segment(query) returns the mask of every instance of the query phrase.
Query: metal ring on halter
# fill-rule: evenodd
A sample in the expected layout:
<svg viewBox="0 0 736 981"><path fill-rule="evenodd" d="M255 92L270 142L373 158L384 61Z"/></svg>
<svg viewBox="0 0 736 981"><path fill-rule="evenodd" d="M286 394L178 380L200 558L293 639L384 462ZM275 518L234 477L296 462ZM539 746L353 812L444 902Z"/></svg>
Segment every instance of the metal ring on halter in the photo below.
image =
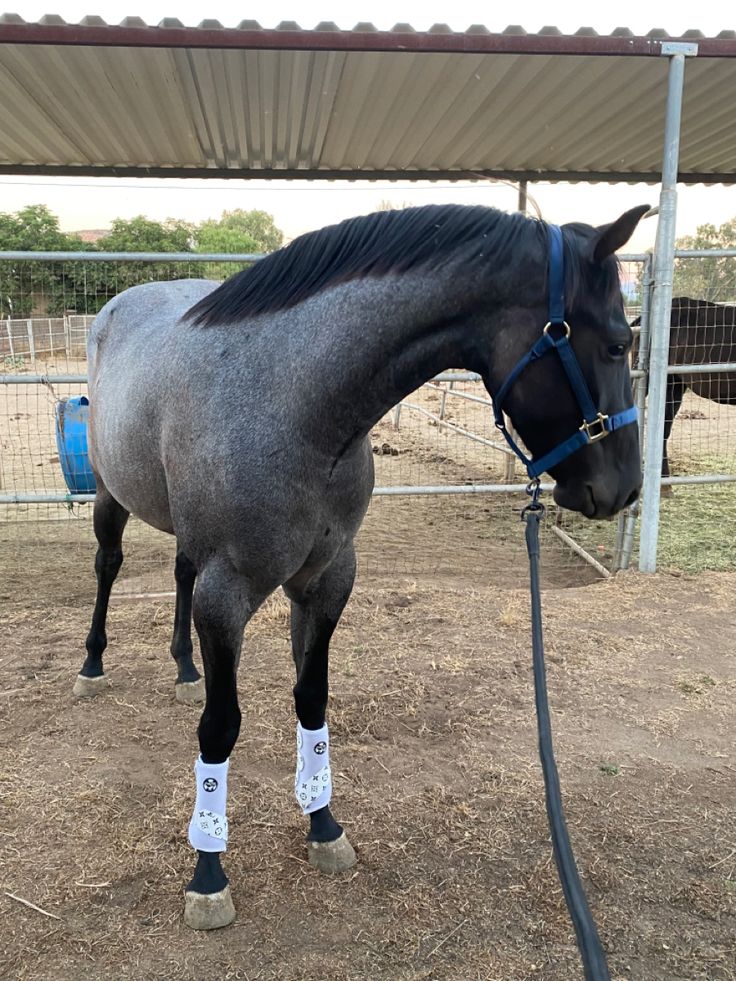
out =
<svg viewBox="0 0 736 981"><path fill-rule="evenodd" d="M543 334L548 334L551 327L556 326L565 327L565 334L566 338L569 338L571 334L571 330L570 326L566 321L554 322L549 321L545 326L543 330Z"/></svg>
<svg viewBox="0 0 736 981"><path fill-rule="evenodd" d="M521 521L525 520L527 512L534 511L544 513L545 509L539 498L541 489L539 478L533 478L526 487L526 493L531 497L531 501L521 510Z"/></svg>

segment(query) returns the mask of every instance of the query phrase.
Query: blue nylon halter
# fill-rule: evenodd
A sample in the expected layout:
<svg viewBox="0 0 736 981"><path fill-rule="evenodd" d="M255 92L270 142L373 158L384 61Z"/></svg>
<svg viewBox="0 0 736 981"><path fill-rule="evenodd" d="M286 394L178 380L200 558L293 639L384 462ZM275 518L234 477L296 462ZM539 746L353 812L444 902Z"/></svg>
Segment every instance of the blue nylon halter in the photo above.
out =
<svg viewBox="0 0 736 981"><path fill-rule="evenodd" d="M493 399L495 425L504 436L510 447L525 466L531 480L537 480L542 473L554 467L580 448L603 438L612 432L636 421L639 415L635 406L609 416L602 413L595 406L577 358L569 342L570 328L565 319L563 238L560 226L548 225L548 322L541 337L514 367ZM503 418L503 405L510 389L529 365L550 351L555 351L559 357L582 413L583 423L575 433L537 460L526 456L508 431ZM556 338L549 332L552 327L562 328L564 332Z"/></svg>

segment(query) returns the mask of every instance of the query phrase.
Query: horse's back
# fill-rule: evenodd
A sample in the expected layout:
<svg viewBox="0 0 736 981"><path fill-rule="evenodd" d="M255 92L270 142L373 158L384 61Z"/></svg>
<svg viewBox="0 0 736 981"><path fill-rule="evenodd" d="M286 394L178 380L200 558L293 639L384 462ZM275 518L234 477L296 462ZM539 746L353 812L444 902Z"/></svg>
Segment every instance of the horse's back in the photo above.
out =
<svg viewBox="0 0 736 981"><path fill-rule="evenodd" d="M723 364L736 362L736 306L721 304L684 297L673 298L670 340L670 364L687 365ZM733 404L736 400L736 373L718 372L711 374L680 375L676 378L703 398L722 403Z"/></svg>
<svg viewBox="0 0 736 981"><path fill-rule="evenodd" d="M108 350L107 361L130 345L137 347L147 339L149 343L161 339L170 327L177 324L191 306L218 286L216 281L187 279L173 281L145 283L131 288L112 298L99 312L90 329L87 345L90 379L94 376L99 358Z"/></svg>

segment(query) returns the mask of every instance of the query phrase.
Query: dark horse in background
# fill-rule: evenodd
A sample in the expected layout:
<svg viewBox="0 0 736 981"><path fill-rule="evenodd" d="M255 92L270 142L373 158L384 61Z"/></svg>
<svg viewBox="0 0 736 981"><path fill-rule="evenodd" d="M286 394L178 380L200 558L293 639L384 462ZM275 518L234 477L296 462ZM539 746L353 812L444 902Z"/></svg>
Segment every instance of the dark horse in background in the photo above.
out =
<svg viewBox="0 0 736 981"><path fill-rule="evenodd" d="M670 341L668 364L673 365L736 363L736 307L685 297L677 297L672 300ZM667 377L662 468L662 477L670 477L667 442L676 416L681 407L685 392L689 389L699 396L721 404L736 405L736 372L720 372L700 374L671 374ZM638 338L632 350L632 362L635 367L638 350ZM631 326L641 324L638 317Z"/></svg>
<svg viewBox="0 0 736 981"><path fill-rule="evenodd" d="M356 856L330 809L331 783L327 724L329 642L354 585L354 539L369 504L374 480L369 431L390 408L432 376L450 367L478 371L491 396L544 332L548 318L548 228L543 222L486 208L450 205L377 213L307 234L222 284L199 280L148 283L112 298L96 318L89 336L90 454L97 481L94 517L98 595L79 682L89 695L104 686L105 621L110 590L122 562L121 539L130 512L177 538L177 607L174 645L181 683L197 683L187 628L191 604L205 672L206 700L198 731L200 754L195 766L196 799L188 836L198 860L186 894L185 921L200 930L226 925L236 915L220 857L226 846L227 767L242 724L236 676L245 626L264 600L281 585L291 602L291 641L296 670L297 766L294 794L309 822L309 861L324 871L342 871ZM563 226L566 314L572 347L599 412L613 415L631 406L629 359L632 333L625 319L614 252L628 241L646 205L599 229L581 223ZM612 515L635 499L641 482L637 426L628 425L578 450L551 469L558 504L592 518ZM539 458L578 431L582 420L577 399L556 356L533 361L515 383L504 406L532 455Z"/></svg>

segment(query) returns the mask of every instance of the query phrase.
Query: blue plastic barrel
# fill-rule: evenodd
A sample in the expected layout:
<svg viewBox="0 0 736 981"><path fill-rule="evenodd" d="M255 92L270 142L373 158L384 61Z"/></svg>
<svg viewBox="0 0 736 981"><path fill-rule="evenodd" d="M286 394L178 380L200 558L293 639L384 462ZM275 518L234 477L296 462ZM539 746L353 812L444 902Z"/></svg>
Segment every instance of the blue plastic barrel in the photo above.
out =
<svg viewBox="0 0 736 981"><path fill-rule="evenodd" d="M87 494L96 492L96 483L89 459L87 435L89 402L85 396L60 400L56 405L56 442L64 478L70 492Z"/></svg>

